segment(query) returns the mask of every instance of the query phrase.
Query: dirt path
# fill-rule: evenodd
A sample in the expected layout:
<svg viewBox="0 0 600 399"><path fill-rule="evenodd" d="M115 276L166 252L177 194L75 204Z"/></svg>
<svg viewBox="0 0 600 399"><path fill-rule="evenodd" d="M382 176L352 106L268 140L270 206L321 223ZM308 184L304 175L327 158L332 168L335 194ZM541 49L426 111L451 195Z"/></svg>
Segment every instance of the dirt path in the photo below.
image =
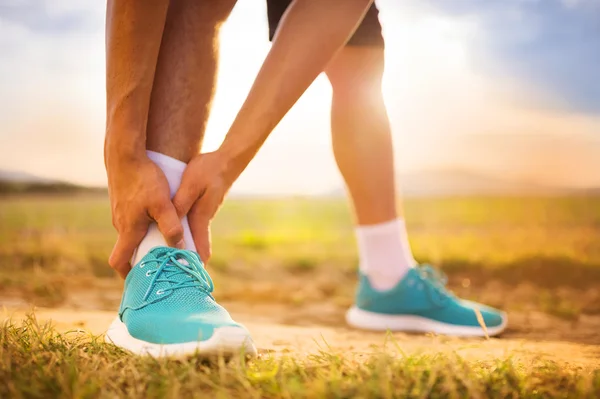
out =
<svg viewBox="0 0 600 399"><path fill-rule="evenodd" d="M600 368L600 345L561 341L561 327L553 330L552 321L545 315L528 315L529 323L536 327L528 330L525 326L525 316L516 314L510 319L520 328L510 328L502 338L490 339L464 339L404 334L398 333L393 335L393 344L388 336L388 348L398 348L406 354L420 353L433 354L441 352L454 353L467 360L491 362L498 358L505 359L509 357L520 364L530 364L549 360L560 363L562 367L573 367L588 370ZM348 328L338 323L339 315L328 317L327 310L320 312L325 322L315 323L315 317L305 317L312 309L277 309L273 307L247 307L231 304L229 308L236 319L248 327L262 353L313 353L321 349L341 353L366 353L381 350L386 343L386 334L359 331ZM36 308L35 313L39 322L52 321L59 331L83 329L96 334L102 334L115 316L115 312L86 310ZM25 317L30 309L4 309L2 320L9 318L17 321ZM597 321L591 321L595 328Z"/></svg>

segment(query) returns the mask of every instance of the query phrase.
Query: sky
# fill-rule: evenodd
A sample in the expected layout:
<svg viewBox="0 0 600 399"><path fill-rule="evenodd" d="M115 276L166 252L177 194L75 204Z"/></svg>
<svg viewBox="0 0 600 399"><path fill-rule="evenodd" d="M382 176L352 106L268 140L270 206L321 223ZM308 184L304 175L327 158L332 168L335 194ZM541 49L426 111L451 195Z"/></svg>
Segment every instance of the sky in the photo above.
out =
<svg viewBox="0 0 600 399"><path fill-rule="evenodd" d="M578 187L600 186L600 0L387 0L377 2L386 41L386 68L383 89L393 132L398 174L424 170L452 168L557 186ZM14 170L90 185L106 185L102 151L105 119L104 34L105 2L69 0L3 0L0 7L0 170ZM332 157L329 130L330 85L321 75L274 131L261 151L233 188L238 192L266 194L317 194L335 190L343 184ZM221 32L221 59L215 100L205 139L205 151L216 150L239 109L269 48L265 1L261 0L240 0Z"/></svg>

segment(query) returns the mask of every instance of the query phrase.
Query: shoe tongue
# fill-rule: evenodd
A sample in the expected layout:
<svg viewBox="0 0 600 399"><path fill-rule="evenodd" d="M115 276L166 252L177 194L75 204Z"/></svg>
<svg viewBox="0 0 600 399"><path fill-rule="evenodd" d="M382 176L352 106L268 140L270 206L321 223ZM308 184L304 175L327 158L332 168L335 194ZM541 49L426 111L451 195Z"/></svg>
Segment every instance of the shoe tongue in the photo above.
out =
<svg viewBox="0 0 600 399"><path fill-rule="evenodd" d="M149 253L157 259L159 259L165 257L170 252L171 248L160 246L161 247L157 247L150 249Z"/></svg>
<svg viewBox="0 0 600 399"><path fill-rule="evenodd" d="M154 253L155 247L166 247L168 246L162 235L159 230L156 223L152 223L149 227L148 231L146 235L136 250L132 259L131 264L134 265L138 264L145 256L150 253ZM160 255L156 254L155 256L158 257L165 254L163 253ZM162 248L165 250L167 248Z"/></svg>
<svg viewBox="0 0 600 399"><path fill-rule="evenodd" d="M174 267L163 271L167 277L171 278L176 281L189 280L188 273L180 273L184 270L182 270L173 265L174 261L169 259L168 263ZM149 255L153 256L156 260L163 261L169 255L173 248L165 247L156 247L149 251ZM185 265L185 269L192 271L194 267L190 265L186 259L182 258L176 258L177 262L181 265Z"/></svg>

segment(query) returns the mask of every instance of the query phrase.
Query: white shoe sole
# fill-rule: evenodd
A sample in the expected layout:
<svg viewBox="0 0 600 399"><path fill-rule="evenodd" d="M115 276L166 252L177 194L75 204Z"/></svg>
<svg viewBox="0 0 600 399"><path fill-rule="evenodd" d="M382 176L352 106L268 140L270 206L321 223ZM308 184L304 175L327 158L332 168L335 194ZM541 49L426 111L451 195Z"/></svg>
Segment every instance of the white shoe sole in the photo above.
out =
<svg viewBox="0 0 600 399"><path fill-rule="evenodd" d="M507 319L506 314L503 314L503 321L501 325L493 327L486 327L486 331L481 327L459 326L436 321L419 316L405 315L390 315L371 312L360 309L354 306L346 314L346 320L349 325L353 327L366 330L383 331L430 333L453 336L472 337L496 336L504 331L507 325Z"/></svg>
<svg viewBox="0 0 600 399"><path fill-rule="evenodd" d="M180 357L197 354L204 356L209 356L220 355L227 356L241 354L254 356L257 352L252 339L245 329L234 327L224 327L216 328L211 338L205 341L179 343L177 344L157 344L144 341L131 336L125 324L117 317L111 324L105 336L106 342L111 343L119 347L138 355L149 355L153 357Z"/></svg>

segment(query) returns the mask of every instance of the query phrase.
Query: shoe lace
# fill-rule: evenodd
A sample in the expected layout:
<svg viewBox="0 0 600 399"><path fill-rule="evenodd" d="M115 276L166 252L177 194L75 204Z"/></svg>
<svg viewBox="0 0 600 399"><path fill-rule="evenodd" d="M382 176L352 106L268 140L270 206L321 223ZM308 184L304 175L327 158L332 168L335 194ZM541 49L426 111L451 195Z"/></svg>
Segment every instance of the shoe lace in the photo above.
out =
<svg viewBox="0 0 600 399"><path fill-rule="evenodd" d="M157 291L163 293L170 293L178 289L187 288L197 288L205 292L209 295L214 291L214 285L212 279L204 267L198 255L190 251L170 248L163 255L156 259L147 261L144 263L159 263L158 268L147 272L147 276L154 275L144 296L145 302L153 291L156 284L160 282L166 282L170 283L170 287ZM190 279L184 280L174 278L183 274L187 275Z"/></svg>
<svg viewBox="0 0 600 399"><path fill-rule="evenodd" d="M446 275L438 269L426 264L419 267L419 274L424 284L428 289L430 293L435 295L430 295L431 298L436 304L441 305L448 299L454 296L454 294L446 288L448 280Z"/></svg>

